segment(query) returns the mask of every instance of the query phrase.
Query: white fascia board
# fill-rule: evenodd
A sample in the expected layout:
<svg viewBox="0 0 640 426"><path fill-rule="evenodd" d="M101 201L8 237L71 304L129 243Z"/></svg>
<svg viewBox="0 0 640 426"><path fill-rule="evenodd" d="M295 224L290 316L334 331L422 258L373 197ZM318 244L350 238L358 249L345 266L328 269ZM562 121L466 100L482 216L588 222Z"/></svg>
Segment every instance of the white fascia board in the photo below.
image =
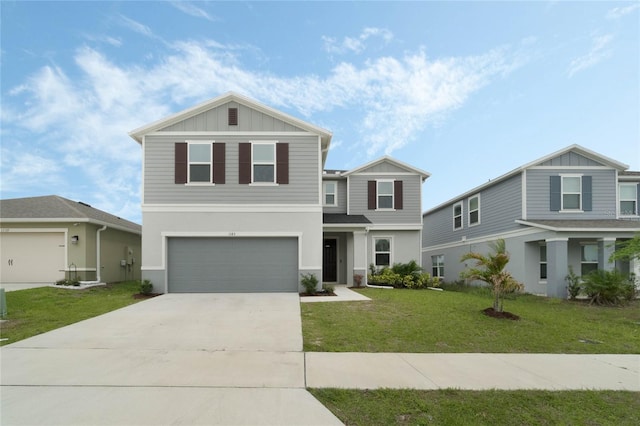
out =
<svg viewBox="0 0 640 426"><path fill-rule="evenodd" d="M498 239L505 239L529 235L541 233L544 231L534 228L530 228L528 229L506 232L498 234L489 235L477 238L461 240L424 247L423 246L421 252L427 252L429 251L446 249L473 244L483 243L495 241Z"/></svg>
<svg viewBox="0 0 640 426"><path fill-rule="evenodd" d="M107 228L115 229L134 234L141 235L143 231L137 231L121 226L102 221L85 218L4 218L0 220L0 224L5 223L88 223L103 226L107 225Z"/></svg>
<svg viewBox="0 0 640 426"><path fill-rule="evenodd" d="M611 228L607 227L589 228L561 227L557 227L520 220L515 220L516 223L537 228L557 232L619 232L621 233L636 232L640 231L640 221L638 222L638 226L635 228Z"/></svg>
<svg viewBox="0 0 640 426"><path fill-rule="evenodd" d="M388 162L394 165L407 170L412 174L417 174L421 176L423 181L432 175L431 174L423 170L417 168L401 161L396 159L389 156L384 156L380 158L367 163L358 167L345 172L341 175L347 176L358 173L362 170L376 165L384 162ZM374 173L377 174L384 174L382 173Z"/></svg>
<svg viewBox="0 0 640 426"><path fill-rule="evenodd" d="M68 230L68 228L12 228L2 227L0 229L0 233L66 233Z"/></svg>
<svg viewBox="0 0 640 426"><path fill-rule="evenodd" d="M417 230L421 231L423 227L421 224L371 224L368 226L368 230L373 231L410 231Z"/></svg>
<svg viewBox="0 0 640 426"><path fill-rule="evenodd" d="M322 213L322 206L314 204L310 205L284 204L254 205L256 204L218 204L214 205L208 204L142 204L142 213Z"/></svg>
<svg viewBox="0 0 640 426"><path fill-rule="evenodd" d="M629 166L605 156L595 152L577 144L574 144L569 146L543 157L526 164L520 168L529 168L572 151L598 162L619 170L625 170L629 168Z"/></svg>

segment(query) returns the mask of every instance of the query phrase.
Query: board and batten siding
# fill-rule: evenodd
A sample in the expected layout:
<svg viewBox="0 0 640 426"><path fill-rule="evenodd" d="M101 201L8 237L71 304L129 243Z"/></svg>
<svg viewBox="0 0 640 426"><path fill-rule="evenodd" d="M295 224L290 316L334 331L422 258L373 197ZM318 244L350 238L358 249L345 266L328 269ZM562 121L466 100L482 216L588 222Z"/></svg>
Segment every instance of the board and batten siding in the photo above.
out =
<svg viewBox="0 0 640 426"><path fill-rule="evenodd" d="M550 159L539 164L539 166L567 167L586 166L604 166L600 163L574 152L568 152L564 154Z"/></svg>
<svg viewBox="0 0 640 426"><path fill-rule="evenodd" d="M506 180L484 189L480 192L472 193L467 197L448 204L439 209L428 214L424 215L423 232L423 247L461 241L463 237L470 239L497 234L517 229L522 227L514 222L522 217L522 187L521 182L522 176L518 174ZM480 223L469 227L469 199L476 195L480 193ZM462 229L453 230L453 206L459 201L463 203Z"/></svg>
<svg viewBox="0 0 640 426"><path fill-rule="evenodd" d="M338 180L334 179L327 179L322 182L336 182L338 194L337 201L338 202L336 206L323 206L323 212L333 214L347 214L347 186L346 179L342 179Z"/></svg>
<svg viewBox="0 0 640 426"><path fill-rule="evenodd" d="M555 169L533 169L527 170L527 220L533 220L537 219L546 220L615 219L617 210L616 199L617 186L616 179L616 171L612 169L565 169L561 168ZM592 177L592 210L578 213L550 211L550 176L557 176L563 174L576 174Z"/></svg>
<svg viewBox="0 0 640 426"><path fill-rule="evenodd" d="M299 132L303 130L267 114L261 112L235 102L229 102L227 103L206 111L160 130L168 132L197 131L213 131L217 132L230 131L253 131L294 132ZM228 108L238 108L238 125L228 125Z"/></svg>
<svg viewBox="0 0 640 426"><path fill-rule="evenodd" d="M290 136L280 135L276 137L218 136L188 136L184 137L155 135L146 137L144 145L144 204L308 204L319 205L319 142L317 136ZM213 140L217 143L225 143L225 184L197 186L199 185L174 184L174 143L188 141L208 141ZM271 186L239 184L239 143L259 140L272 141L289 144L289 183Z"/></svg>
<svg viewBox="0 0 640 426"><path fill-rule="evenodd" d="M355 174L349 175L349 214L354 215L365 215L373 224L421 224L421 211L420 196L422 180L419 175L398 174L374 175L370 174L368 169L366 175ZM368 181L372 181L377 179L392 180L399 180L403 181L403 209L394 210L386 210L378 211L368 209Z"/></svg>

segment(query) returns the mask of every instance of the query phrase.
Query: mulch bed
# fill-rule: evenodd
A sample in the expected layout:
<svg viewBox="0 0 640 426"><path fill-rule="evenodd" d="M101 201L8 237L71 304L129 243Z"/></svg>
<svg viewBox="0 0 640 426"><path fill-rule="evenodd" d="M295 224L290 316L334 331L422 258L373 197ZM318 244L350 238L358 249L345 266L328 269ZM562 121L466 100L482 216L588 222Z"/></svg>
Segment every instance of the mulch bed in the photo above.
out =
<svg viewBox="0 0 640 426"><path fill-rule="evenodd" d="M520 317L516 315L506 311L500 312L496 311L491 307L487 308L482 311L485 315L495 318L501 319L520 320Z"/></svg>
<svg viewBox="0 0 640 426"><path fill-rule="evenodd" d="M316 296L336 296L336 294L332 292L319 292L311 294L307 293L299 293L300 296L308 297L311 296L311 297Z"/></svg>
<svg viewBox="0 0 640 426"><path fill-rule="evenodd" d="M134 294L133 297L135 299L147 299L151 298L162 295L158 293L152 293L148 294L136 293L138 294Z"/></svg>

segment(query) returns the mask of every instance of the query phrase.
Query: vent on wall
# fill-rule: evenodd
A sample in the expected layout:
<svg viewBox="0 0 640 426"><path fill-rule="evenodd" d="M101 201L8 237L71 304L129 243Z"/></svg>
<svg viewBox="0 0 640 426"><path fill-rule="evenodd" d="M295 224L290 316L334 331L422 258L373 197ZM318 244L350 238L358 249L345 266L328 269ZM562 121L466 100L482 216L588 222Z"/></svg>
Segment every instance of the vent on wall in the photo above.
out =
<svg viewBox="0 0 640 426"><path fill-rule="evenodd" d="M238 109L236 108L229 108L228 111L228 124L231 125L238 125Z"/></svg>

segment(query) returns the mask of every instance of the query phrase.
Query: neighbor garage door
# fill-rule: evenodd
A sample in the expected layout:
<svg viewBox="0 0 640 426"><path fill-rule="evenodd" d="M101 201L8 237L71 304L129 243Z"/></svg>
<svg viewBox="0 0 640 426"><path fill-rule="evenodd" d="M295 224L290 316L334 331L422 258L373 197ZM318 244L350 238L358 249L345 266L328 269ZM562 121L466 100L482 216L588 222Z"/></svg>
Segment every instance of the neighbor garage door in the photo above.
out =
<svg viewBox="0 0 640 426"><path fill-rule="evenodd" d="M168 292L179 293L212 292L298 292L298 251L296 238L209 238L176 237L168 239Z"/></svg>
<svg viewBox="0 0 640 426"><path fill-rule="evenodd" d="M0 283L52 283L65 277L65 234L61 232L0 232L0 252L1 256L0 275Z"/></svg>

